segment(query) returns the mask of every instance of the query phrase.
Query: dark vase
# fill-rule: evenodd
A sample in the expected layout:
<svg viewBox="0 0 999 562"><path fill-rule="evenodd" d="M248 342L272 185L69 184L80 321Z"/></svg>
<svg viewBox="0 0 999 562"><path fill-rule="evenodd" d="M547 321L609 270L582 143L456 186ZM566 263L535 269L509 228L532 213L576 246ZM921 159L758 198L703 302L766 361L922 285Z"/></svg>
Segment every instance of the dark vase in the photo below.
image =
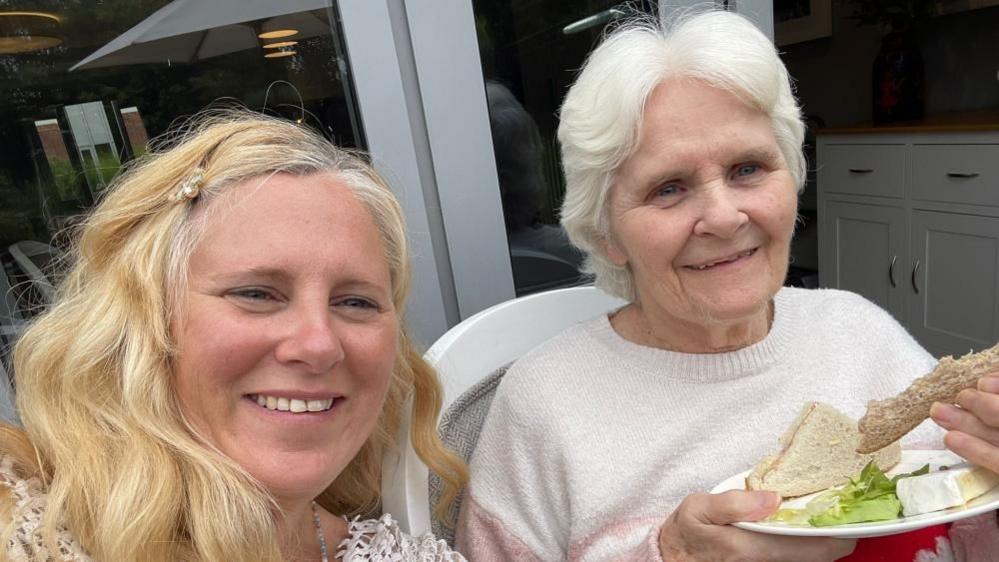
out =
<svg viewBox="0 0 999 562"><path fill-rule="evenodd" d="M916 33L908 29L890 31L883 39L872 68L872 114L874 123L915 120L923 117L925 113L925 94L924 63Z"/></svg>

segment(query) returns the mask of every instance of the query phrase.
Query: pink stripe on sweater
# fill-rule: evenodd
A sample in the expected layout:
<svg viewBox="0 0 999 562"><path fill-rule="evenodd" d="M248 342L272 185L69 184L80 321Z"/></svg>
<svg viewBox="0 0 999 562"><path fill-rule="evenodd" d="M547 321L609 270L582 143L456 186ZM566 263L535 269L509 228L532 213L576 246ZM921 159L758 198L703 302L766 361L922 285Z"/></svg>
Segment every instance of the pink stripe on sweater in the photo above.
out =
<svg viewBox="0 0 999 562"><path fill-rule="evenodd" d="M659 546L659 531L664 520L660 517L646 517L626 520L612 523L586 536L570 545L568 556L568 560L581 560L591 548L606 540L615 541L619 544L637 530L642 529L645 535L644 539L632 550L609 559L623 562L628 561L662 561Z"/></svg>
<svg viewBox="0 0 999 562"><path fill-rule="evenodd" d="M479 506L470 494L466 494L461 507L456 533L455 548L471 562L511 561L540 562L539 558L519 538L508 532L500 520Z"/></svg>

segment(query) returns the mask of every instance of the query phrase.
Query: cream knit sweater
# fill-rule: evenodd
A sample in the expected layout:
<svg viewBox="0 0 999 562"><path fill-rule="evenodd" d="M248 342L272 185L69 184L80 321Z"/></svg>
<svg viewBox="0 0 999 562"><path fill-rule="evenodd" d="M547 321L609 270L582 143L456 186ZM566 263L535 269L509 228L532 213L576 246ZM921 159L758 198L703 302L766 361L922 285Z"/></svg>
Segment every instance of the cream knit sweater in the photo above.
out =
<svg viewBox="0 0 999 562"><path fill-rule="evenodd" d="M766 339L735 352L712 354L684 354L637 345L618 336L605 315L575 326L528 353L511 367L498 389L471 463L472 479L458 526L457 547L471 560L565 560L658 559L658 529L664 519L689 493L709 490L724 478L751 468L760 458L776 449L780 436L806 402L818 399L858 419L870 399L888 397L931 368L936 362L888 313L859 296L844 291L782 288L775 298L774 322ZM908 448L942 448L942 430L926 421L902 442Z"/></svg>

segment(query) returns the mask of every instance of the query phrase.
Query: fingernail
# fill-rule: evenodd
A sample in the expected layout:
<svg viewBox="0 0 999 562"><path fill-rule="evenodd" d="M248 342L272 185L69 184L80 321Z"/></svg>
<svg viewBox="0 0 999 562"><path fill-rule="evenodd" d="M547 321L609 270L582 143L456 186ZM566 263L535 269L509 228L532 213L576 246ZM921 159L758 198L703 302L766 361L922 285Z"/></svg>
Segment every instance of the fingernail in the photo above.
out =
<svg viewBox="0 0 999 562"><path fill-rule="evenodd" d="M961 432L952 430L945 433L944 442L945 446L957 452L956 450L961 449L968 445L968 436Z"/></svg>
<svg viewBox="0 0 999 562"><path fill-rule="evenodd" d="M999 393L999 376L987 376L980 379L978 383L978 389L984 392L995 393Z"/></svg>
<svg viewBox="0 0 999 562"><path fill-rule="evenodd" d="M955 399L957 405L963 408L970 408L975 405L979 397L979 390L968 388L960 391Z"/></svg>
<svg viewBox="0 0 999 562"><path fill-rule="evenodd" d="M943 422L951 422L954 417L956 408L947 404L936 402L931 407L931 417L935 420Z"/></svg>
<svg viewBox="0 0 999 562"><path fill-rule="evenodd" d="M772 492L762 492L758 494L759 505L761 509L771 509L775 507L780 503L781 499L779 494Z"/></svg>

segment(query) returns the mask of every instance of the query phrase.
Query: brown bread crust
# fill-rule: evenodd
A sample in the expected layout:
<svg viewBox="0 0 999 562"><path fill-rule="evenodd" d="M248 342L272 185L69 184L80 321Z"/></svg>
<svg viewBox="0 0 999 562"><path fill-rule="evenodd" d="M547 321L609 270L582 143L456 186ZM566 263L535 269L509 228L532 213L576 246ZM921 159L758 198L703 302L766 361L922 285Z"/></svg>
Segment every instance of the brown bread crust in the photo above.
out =
<svg viewBox="0 0 999 562"><path fill-rule="evenodd" d="M941 359L932 372L915 380L908 388L895 397L880 401L874 400L868 403L867 411L858 424L861 435L857 453L867 453L875 451L899 439L929 417L930 408L934 402L954 403L959 392L967 388L974 388L981 377L991 372L999 371L999 344L978 353L970 353L958 359L947 356Z"/></svg>

